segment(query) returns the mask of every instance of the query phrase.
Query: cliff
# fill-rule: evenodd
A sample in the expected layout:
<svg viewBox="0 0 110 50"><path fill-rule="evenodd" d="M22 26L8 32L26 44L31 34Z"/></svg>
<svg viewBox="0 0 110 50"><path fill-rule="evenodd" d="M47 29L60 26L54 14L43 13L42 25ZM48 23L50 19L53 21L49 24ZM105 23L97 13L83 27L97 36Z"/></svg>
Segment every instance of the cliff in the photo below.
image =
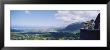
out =
<svg viewBox="0 0 110 50"><path fill-rule="evenodd" d="M80 29L80 40L100 40L100 13L99 13L95 21L95 24L94 29Z"/></svg>

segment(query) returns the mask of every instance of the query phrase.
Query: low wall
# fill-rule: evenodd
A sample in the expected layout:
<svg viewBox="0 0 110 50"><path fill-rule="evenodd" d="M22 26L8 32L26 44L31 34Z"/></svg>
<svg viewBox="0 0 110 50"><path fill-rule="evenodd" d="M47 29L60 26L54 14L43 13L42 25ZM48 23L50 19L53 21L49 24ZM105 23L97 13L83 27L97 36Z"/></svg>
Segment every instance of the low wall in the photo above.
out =
<svg viewBox="0 0 110 50"><path fill-rule="evenodd" d="M100 40L100 30L94 30L84 29L80 29L80 40Z"/></svg>

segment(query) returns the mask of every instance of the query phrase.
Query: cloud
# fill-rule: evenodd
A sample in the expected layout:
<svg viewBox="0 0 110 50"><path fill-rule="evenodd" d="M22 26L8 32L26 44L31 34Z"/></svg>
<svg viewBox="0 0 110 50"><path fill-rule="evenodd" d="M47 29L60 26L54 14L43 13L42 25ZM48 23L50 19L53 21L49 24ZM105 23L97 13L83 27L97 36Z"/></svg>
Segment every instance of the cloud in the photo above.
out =
<svg viewBox="0 0 110 50"><path fill-rule="evenodd" d="M26 10L25 11L26 14L30 14L30 11Z"/></svg>
<svg viewBox="0 0 110 50"><path fill-rule="evenodd" d="M61 11L57 11L56 15L55 13L56 19L57 19L62 21L66 23L70 23L83 22L93 19L95 19L98 14L100 11L91 11L93 10L89 11L85 11L81 10L83 11L75 10L71 11L73 10L59 10Z"/></svg>

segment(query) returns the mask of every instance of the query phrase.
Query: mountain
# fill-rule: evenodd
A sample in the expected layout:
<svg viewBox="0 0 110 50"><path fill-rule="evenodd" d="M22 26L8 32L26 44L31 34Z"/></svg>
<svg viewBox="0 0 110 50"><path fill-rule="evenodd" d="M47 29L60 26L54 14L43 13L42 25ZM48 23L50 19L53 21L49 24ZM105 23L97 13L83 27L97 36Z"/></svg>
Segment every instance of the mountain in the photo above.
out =
<svg viewBox="0 0 110 50"><path fill-rule="evenodd" d="M84 22L80 23L74 23L70 24L66 27L63 29L58 31L74 31L78 30L83 27L84 23Z"/></svg>
<svg viewBox="0 0 110 50"><path fill-rule="evenodd" d="M80 30L81 27L82 29L84 22L80 23L74 23L67 25L69 26L63 27L55 27L51 26L45 27L41 26L43 27L12 27L11 32L60 32L64 31L62 32L68 31L66 32L71 31L75 31Z"/></svg>

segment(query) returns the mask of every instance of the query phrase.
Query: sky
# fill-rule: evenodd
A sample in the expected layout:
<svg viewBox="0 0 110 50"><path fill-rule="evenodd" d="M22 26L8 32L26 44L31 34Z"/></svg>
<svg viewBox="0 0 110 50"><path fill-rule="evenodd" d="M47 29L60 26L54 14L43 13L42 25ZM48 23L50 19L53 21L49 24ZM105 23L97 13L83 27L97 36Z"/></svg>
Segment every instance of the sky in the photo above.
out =
<svg viewBox="0 0 110 50"><path fill-rule="evenodd" d="M97 10L97 11L90 10L86 11L80 10L81 11L77 10L11 10L10 13L11 22L11 26L22 26L31 27L35 27L50 26L57 26L55 27L59 26L57 27L61 26L65 26L72 23L83 22L93 19L95 19L98 14L99 13L101 12Z"/></svg>

